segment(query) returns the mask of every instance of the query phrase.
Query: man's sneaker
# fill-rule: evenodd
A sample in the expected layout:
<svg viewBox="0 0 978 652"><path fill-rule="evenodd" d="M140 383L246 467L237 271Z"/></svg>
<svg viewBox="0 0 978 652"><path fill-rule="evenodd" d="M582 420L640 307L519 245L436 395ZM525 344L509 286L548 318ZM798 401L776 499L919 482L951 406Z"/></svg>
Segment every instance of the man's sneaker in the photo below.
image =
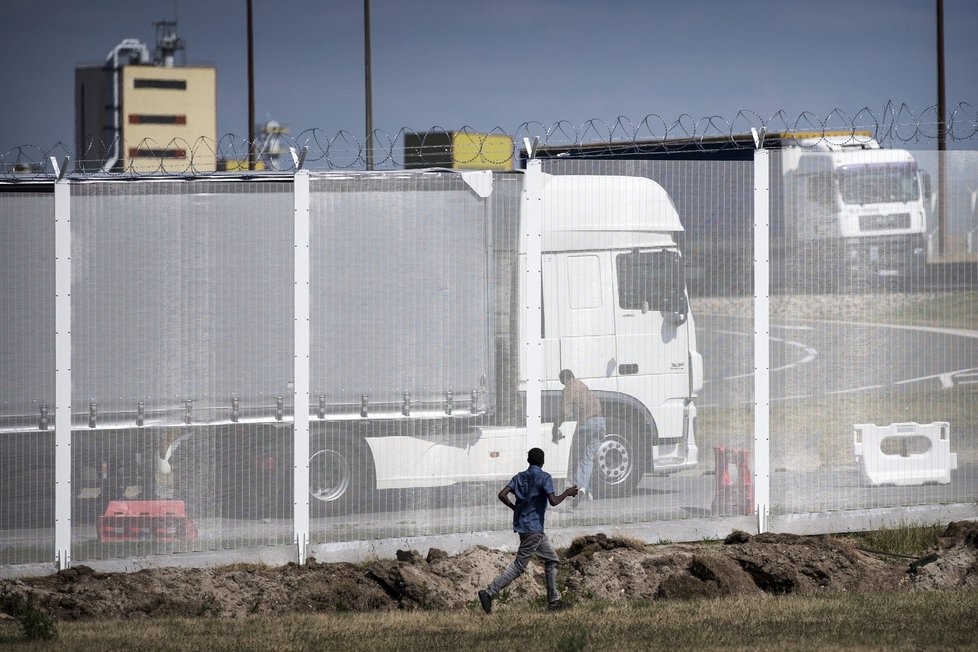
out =
<svg viewBox="0 0 978 652"><path fill-rule="evenodd" d="M557 600L549 603L548 608L549 611L556 611L566 609L570 606L561 600Z"/></svg>
<svg viewBox="0 0 978 652"><path fill-rule="evenodd" d="M478 597L482 607L486 614L490 614L492 609L492 598L486 590L480 590L478 593Z"/></svg>

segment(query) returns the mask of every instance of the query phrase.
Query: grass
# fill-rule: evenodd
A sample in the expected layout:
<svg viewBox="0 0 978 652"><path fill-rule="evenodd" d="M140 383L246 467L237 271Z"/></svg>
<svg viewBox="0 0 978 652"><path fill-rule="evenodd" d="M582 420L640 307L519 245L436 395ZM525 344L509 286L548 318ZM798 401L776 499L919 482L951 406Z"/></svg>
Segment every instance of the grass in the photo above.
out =
<svg viewBox="0 0 978 652"><path fill-rule="evenodd" d="M636 603L628 605L584 603L553 615L538 607L526 612L501 609L487 617L475 608L454 612L417 612L355 613L320 615L254 616L239 619L213 618L62 622L58 640L44 644L45 650L269 650L393 650L402 651L510 649L562 650L736 649L767 650L802 649L837 650L866 650L975 649L974 624L978 618L978 590L962 590L946 592L901 592L881 594L770 597L765 595L706 601ZM0 647L10 650L36 649L31 645L0 625Z"/></svg>
<svg viewBox="0 0 978 652"><path fill-rule="evenodd" d="M876 551L921 557L935 549L941 535L947 528L943 525L906 525L902 527L850 534L840 535L853 541L857 547Z"/></svg>
<svg viewBox="0 0 978 652"><path fill-rule="evenodd" d="M870 295L802 295L772 296L770 306L772 320L792 319L841 321L876 324L954 328L975 331L978 327L978 292L971 290L933 293L882 293ZM748 318L753 314L753 298L749 296L736 297L708 297L692 299L693 315Z"/></svg>
<svg viewBox="0 0 978 652"><path fill-rule="evenodd" d="M901 325L915 325L974 330L978 327L978 292L966 291L952 293L935 297L923 297L899 307L881 311L878 322Z"/></svg>
<svg viewBox="0 0 978 652"><path fill-rule="evenodd" d="M776 402L771 405L771 427L773 464L778 465L778 448L806 447L817 454L822 464L842 464L854 462L852 440L853 423L871 423L882 425L903 422L931 423L938 420L951 423L951 446L958 454L959 464L978 462L978 442L974 436L978 429L978 384L968 384L945 390L938 389L900 394L884 391L868 391L786 402ZM754 429L752 405L731 407L700 408L697 418L697 438L701 450L708 451L719 444L749 447L749 438Z"/></svg>
<svg viewBox="0 0 978 652"><path fill-rule="evenodd" d="M0 613L10 614L20 629L20 638L27 641L54 640L58 634L56 625L53 619L45 612L36 607L33 602L0 589Z"/></svg>

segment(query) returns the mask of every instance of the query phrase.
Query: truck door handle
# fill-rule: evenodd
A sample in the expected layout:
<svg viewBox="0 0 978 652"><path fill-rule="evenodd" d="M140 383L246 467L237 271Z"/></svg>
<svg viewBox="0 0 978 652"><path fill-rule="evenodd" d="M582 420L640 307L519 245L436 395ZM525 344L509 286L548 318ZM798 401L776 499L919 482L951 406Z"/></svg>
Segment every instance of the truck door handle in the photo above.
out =
<svg viewBox="0 0 978 652"><path fill-rule="evenodd" d="M639 369L638 364L620 364L618 368L620 375L633 375L638 373Z"/></svg>

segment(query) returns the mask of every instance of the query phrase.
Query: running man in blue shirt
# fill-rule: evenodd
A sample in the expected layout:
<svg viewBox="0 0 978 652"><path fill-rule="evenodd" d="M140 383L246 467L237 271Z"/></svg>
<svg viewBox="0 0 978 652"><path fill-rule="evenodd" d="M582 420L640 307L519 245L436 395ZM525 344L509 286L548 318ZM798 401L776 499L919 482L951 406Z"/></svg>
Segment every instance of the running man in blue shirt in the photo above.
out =
<svg viewBox="0 0 978 652"><path fill-rule="evenodd" d="M552 610L563 608L564 604L561 600L556 584L558 558L544 531L544 520L548 502L550 506L558 506L565 498L576 496L578 492L576 485L569 487L559 495L555 495L551 475L541 469L545 460L544 450L534 447L527 453L528 468L514 476L498 494L498 499L514 511L513 528L520 538L520 544L515 560L484 590L479 591L478 596L485 613L491 613L493 599L507 586L525 571L531 558L535 554L544 560L547 589L548 608ZM515 504L510 498L511 493L515 499Z"/></svg>

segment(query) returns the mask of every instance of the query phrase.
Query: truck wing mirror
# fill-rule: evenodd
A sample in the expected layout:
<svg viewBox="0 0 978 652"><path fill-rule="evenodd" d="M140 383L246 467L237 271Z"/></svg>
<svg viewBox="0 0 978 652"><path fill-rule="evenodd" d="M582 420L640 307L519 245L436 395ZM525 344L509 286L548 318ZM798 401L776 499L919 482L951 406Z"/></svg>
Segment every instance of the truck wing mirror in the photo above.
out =
<svg viewBox="0 0 978 652"><path fill-rule="evenodd" d="M673 324L680 325L686 322L688 318L688 301L685 294L677 293L670 298L668 318Z"/></svg>

